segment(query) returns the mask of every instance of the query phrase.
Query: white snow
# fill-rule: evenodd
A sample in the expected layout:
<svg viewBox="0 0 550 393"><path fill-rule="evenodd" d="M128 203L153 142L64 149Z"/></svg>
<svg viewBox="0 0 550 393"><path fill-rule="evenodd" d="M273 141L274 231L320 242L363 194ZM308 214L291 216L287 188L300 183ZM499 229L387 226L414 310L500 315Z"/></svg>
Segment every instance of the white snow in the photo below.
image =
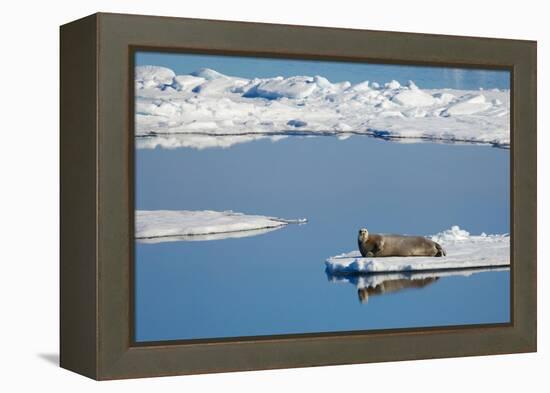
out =
<svg viewBox="0 0 550 393"><path fill-rule="evenodd" d="M494 105L491 103L487 103L484 95L480 94L463 100L448 107L442 114L450 116L463 115L469 115L487 110ZM498 105L499 100L494 98L494 103Z"/></svg>
<svg viewBox="0 0 550 393"><path fill-rule="evenodd" d="M320 81L326 86L326 83L330 84L326 79L316 81L312 78L299 76L287 78L279 77L262 81L252 87L245 93L244 97L255 98L277 99L283 97L291 99L303 98L309 96L317 87Z"/></svg>
<svg viewBox="0 0 550 393"><path fill-rule="evenodd" d="M415 107L419 107L432 106L437 102L435 98L431 95L417 88L413 88L408 90L403 90L393 96L391 100L396 103L403 106Z"/></svg>
<svg viewBox="0 0 550 393"><path fill-rule="evenodd" d="M137 210L135 216L135 238L139 241L153 243L179 240L208 240L250 236L268 232L285 226L289 224L301 224L308 221L304 219L291 220L258 215L248 215L231 211L212 211L208 210L202 211L148 210Z"/></svg>
<svg viewBox="0 0 550 393"><path fill-rule="evenodd" d="M179 75L174 77L175 85L175 89L182 91L190 91L201 84L205 82L205 79L201 77L197 77L192 75Z"/></svg>
<svg viewBox="0 0 550 393"><path fill-rule="evenodd" d="M190 75L208 80L212 80L220 78L225 78L225 75L222 74L214 70L206 68L201 68L191 73Z"/></svg>
<svg viewBox="0 0 550 393"><path fill-rule="evenodd" d="M385 88L390 89L397 89L401 87L401 86L399 82L395 80L393 80L390 82L385 84Z"/></svg>
<svg viewBox="0 0 550 393"><path fill-rule="evenodd" d="M482 235L472 235L456 226L432 236L431 239L439 243L445 250L447 255L443 257L397 257L363 258L358 250L328 258L325 263L327 273L334 275L359 274L387 272L403 272L437 270L474 268L500 266L508 266L510 262L510 238L508 234Z"/></svg>
<svg viewBox="0 0 550 393"><path fill-rule="evenodd" d="M176 75L171 69L163 67L153 66L141 66L136 68L135 76L136 86L137 89L150 88L160 88L162 89L168 85L172 85L174 81Z"/></svg>
<svg viewBox="0 0 550 393"><path fill-rule="evenodd" d="M404 87L394 80L383 85L366 81L352 85L346 81L334 83L321 76L301 76L246 79L224 75L212 69L201 69L186 75L177 75L168 68L152 66L136 66L136 132L138 149L159 147L174 148L182 146L200 148L227 146L276 135L296 135L296 130L311 135L367 135L395 141L430 141L487 144L508 148L510 141L510 103L509 90L477 90L421 89L411 81Z"/></svg>

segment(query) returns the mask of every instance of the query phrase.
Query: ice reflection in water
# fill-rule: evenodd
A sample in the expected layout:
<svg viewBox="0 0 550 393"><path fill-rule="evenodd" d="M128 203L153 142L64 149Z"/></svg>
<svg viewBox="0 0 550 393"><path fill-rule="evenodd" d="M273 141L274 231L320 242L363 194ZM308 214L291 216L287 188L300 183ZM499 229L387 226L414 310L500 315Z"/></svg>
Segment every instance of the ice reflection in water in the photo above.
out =
<svg viewBox="0 0 550 393"><path fill-rule="evenodd" d="M375 296L393 293L407 289L421 289L436 282L441 278L453 276L460 276L467 277L478 273L504 271L510 271L507 267L465 269L416 272L386 273L381 273L357 275L334 275L327 271L326 274L329 281L335 283L348 283L354 285L357 289L358 300L363 304L368 303L370 297Z"/></svg>

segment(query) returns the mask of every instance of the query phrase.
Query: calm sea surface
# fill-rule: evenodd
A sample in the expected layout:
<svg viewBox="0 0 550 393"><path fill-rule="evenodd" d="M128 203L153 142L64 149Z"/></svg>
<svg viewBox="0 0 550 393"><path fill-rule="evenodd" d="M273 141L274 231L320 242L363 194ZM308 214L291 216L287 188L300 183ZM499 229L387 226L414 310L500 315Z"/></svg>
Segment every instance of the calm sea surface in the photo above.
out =
<svg viewBox="0 0 550 393"><path fill-rule="evenodd" d="M136 209L223 210L288 218L309 218L306 225L293 225L258 236L235 239L136 245L136 341L148 341L416 327L509 322L510 277L508 271L485 272L469 276L443 277L420 288L408 288L370 297L366 303L360 303L357 289L353 284L329 282L323 263L327 257L356 249L357 230L363 226L374 232L387 232L429 235L457 225L473 233L509 233L509 150L470 145L462 146L427 143L403 144L356 136L345 140L329 137L290 137L277 142L264 140L237 145L228 149L136 150Z"/></svg>

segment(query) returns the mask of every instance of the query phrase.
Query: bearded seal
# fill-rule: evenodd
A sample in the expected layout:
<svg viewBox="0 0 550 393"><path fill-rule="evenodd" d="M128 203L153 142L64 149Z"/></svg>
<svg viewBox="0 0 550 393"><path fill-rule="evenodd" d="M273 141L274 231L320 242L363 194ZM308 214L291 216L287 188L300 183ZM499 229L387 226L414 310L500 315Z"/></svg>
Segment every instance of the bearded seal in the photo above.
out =
<svg viewBox="0 0 550 393"><path fill-rule="evenodd" d="M421 236L409 236L389 234L370 234L366 228L359 229L358 242L359 249L363 257L383 257L398 256L402 257L415 256L424 256L441 257L446 255L445 250L437 243L431 240Z"/></svg>

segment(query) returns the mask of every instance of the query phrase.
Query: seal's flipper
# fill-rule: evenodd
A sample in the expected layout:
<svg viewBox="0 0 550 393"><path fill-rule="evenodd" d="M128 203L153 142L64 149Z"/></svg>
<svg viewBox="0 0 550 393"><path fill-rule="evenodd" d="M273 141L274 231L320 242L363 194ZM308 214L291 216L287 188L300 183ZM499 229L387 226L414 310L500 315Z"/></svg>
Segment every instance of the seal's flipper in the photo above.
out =
<svg viewBox="0 0 550 393"><path fill-rule="evenodd" d="M446 256L446 253L444 249L437 243L435 243L437 251L435 257L441 257Z"/></svg>

